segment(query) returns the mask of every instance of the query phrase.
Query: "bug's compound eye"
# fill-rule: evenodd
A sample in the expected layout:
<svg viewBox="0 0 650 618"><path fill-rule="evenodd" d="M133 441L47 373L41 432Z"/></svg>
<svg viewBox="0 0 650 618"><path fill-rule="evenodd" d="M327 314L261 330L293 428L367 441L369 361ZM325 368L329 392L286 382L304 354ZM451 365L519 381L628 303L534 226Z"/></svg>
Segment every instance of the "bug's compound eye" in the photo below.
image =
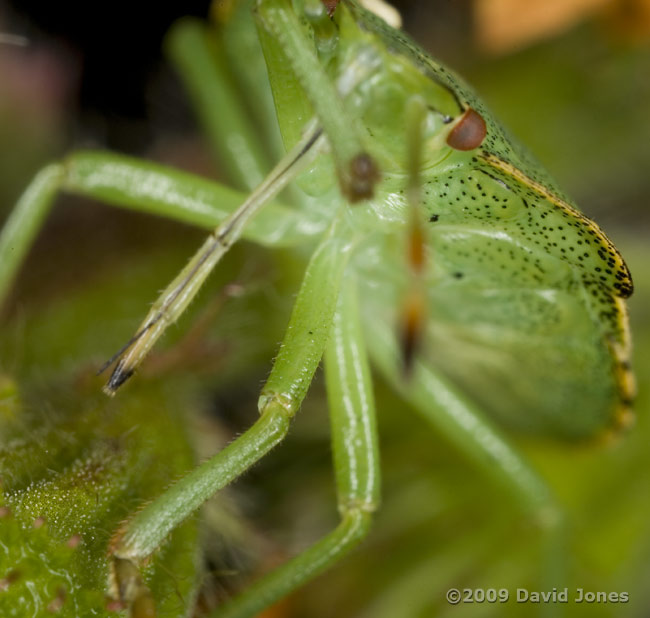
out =
<svg viewBox="0 0 650 618"><path fill-rule="evenodd" d="M457 150L466 151L472 150L480 146L486 136L487 132L486 124L482 116L472 108L468 108L460 118L447 136L447 144L452 148Z"/></svg>

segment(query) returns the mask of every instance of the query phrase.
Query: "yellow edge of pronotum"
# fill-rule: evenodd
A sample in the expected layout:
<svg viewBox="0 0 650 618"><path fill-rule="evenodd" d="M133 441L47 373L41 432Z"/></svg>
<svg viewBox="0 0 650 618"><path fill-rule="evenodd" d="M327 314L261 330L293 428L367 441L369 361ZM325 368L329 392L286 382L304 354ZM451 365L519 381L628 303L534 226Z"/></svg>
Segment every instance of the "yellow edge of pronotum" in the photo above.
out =
<svg viewBox="0 0 650 618"><path fill-rule="evenodd" d="M619 269L625 273L626 280L631 286L631 276L627 267L622 257L612 242L605 234L597 224L568 203L560 198L543 185L535 181L511 164L504 161L489 153L483 152L479 156L492 166L508 174L536 191L543 197L558 207L572 216L582 221L607 247L613 251L616 265Z"/></svg>
<svg viewBox="0 0 650 618"><path fill-rule="evenodd" d="M622 333L624 337L622 343L610 342L609 346L616 361L614 369L615 379L619 389L621 400L616 409L614 418L615 424L614 431L622 430L631 426L634 421L634 415L631 408L631 404L636 395L636 382L634 374L631 368L631 340L630 336L628 312L625 300L619 297L615 297L616 306Z"/></svg>
<svg viewBox="0 0 650 618"><path fill-rule="evenodd" d="M631 342L627 306L624 299L618 296L614 296L617 318L617 324L621 337L621 342L606 341L614 359L613 373L620 399L616 406L613 416L613 427L605 430L597 441L610 442L612 438L622 430L630 426L635 419L631 409L631 403L636 394L636 384L633 372L630 367L631 351ZM613 251L616 267L625 273L627 281L632 285L630 273L622 257L612 242L605 234L596 223L541 184L535 181L511 164L490 153L482 152L479 156L490 165L511 176L533 189L554 205L584 223L609 250Z"/></svg>

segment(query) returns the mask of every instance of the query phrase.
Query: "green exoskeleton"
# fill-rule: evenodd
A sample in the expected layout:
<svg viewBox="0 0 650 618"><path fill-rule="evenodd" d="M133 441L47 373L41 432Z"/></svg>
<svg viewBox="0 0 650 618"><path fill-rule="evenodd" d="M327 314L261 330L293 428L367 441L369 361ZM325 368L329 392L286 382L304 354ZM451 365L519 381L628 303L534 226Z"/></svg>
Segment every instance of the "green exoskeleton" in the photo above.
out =
<svg viewBox="0 0 650 618"><path fill-rule="evenodd" d="M626 424L634 391L625 301L632 291L631 277L620 254L597 225L582 214L528 155L511 141L467 84L363 5L384 5L353 0L261 0L217 4L222 35L192 20L176 25L168 44L219 157L226 162L234 189L154 164L109 153L79 151L39 172L11 215L0 237L0 295L5 293L58 191L64 191L214 229L189 263L168 286L118 356L104 391L112 395L134 374L165 329L181 315L222 256L240 237L269 247L296 247L296 259L305 260L305 273L283 341L259 399L259 420L231 444L183 477L121 524L108 543L108 592L113 608L130 608L131 616L152 616L156 602L155 584L143 569L174 530L216 492L228 485L280 442L306 396L319 363L324 360L340 518L340 526L299 555L251 584L242 594L216 609L215 616L253 616L335 563L367 534L379 500L380 476L370 361L397 391L489 475L505 485L552 531L561 525L561 514L544 482L508 442L497 423L560 440L581 441L597 438ZM33 520L36 514L25 506L29 483L17 473L3 479L4 513ZM249 106L264 133L266 150L235 96L240 88L248 88ZM172 616L191 613L192 594L186 595L187 605ZM7 589L14 585L8 571L0 574ZM72 602L69 590L58 605Z"/></svg>

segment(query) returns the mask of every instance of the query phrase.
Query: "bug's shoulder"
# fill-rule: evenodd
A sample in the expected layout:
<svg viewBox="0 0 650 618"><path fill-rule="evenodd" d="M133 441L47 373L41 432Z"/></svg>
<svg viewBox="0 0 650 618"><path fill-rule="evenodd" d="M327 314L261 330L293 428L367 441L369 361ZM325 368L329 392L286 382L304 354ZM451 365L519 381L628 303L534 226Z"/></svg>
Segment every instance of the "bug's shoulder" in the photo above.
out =
<svg viewBox="0 0 650 618"><path fill-rule="evenodd" d="M375 36L389 52L403 57L416 69L432 81L446 90L454 100L457 108L456 115L461 116L469 107L479 113L486 123L487 133L481 148L493 156L518 169L535 182L548 188L561 199L567 201L567 196L563 193L554 180L539 163L494 117L492 113L475 91L461 76L425 51L405 33L390 26L376 15L360 6L355 0L347 0L345 3L359 27Z"/></svg>

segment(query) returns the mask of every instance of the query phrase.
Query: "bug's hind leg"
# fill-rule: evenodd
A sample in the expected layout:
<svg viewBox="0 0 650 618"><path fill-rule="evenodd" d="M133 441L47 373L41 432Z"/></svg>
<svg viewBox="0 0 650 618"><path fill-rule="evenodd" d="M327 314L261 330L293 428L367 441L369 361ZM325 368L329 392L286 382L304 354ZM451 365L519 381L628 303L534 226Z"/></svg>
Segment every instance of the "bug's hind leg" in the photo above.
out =
<svg viewBox="0 0 650 618"><path fill-rule="evenodd" d="M505 488L534 520L542 533L543 562L539 567L547 590L565 585L567 527L564 512L556 500L549 486L479 407L445 378L417 359L415 360L410 381L401 380L399 346L390 327L377 322L373 327L373 337L368 340L369 354L389 384L427 421L488 477Z"/></svg>
<svg viewBox="0 0 650 618"><path fill-rule="evenodd" d="M375 413L368 363L361 331L354 281L348 280L343 284L325 355L326 383L330 412L334 461L340 518L338 527L299 555L253 584L238 598L215 611L213 618L242 618L255 616L265 607L290 593L326 569L340 559L365 537L370 528L372 512L377 508L379 497L379 468Z"/></svg>

